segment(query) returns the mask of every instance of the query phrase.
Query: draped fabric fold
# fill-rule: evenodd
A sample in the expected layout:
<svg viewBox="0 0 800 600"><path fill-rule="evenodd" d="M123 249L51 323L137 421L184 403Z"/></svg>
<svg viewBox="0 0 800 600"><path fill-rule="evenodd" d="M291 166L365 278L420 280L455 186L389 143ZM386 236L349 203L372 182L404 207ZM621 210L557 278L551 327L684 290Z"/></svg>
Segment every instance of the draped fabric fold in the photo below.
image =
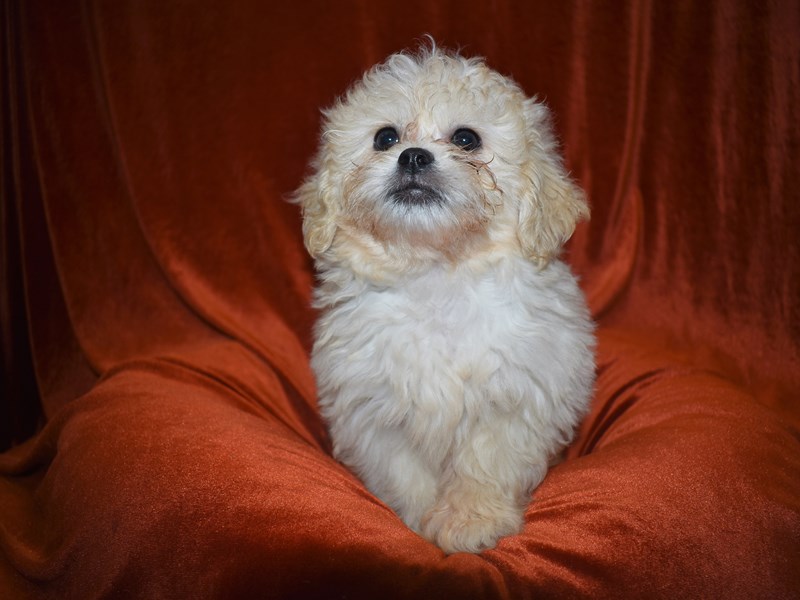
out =
<svg viewBox="0 0 800 600"><path fill-rule="evenodd" d="M369 598L685 597L790 598L800 593L800 208L800 8L796 2L597 2L405 2L403 7L359 1L302 3L4 0L2 6L2 194L0 260L0 318L3 366L0 399L0 598L188 597ZM333 458L317 409L308 353L314 313L309 306L314 274L302 244L299 209L286 200L300 182L318 139L319 108L331 103L361 72L393 51L415 46L427 32L443 45L481 56L551 106L570 170L591 199L592 219L577 230L564 255L577 271L599 325L598 385L592 407L566 457L535 492L522 533L479 555L445 555L412 532Z"/></svg>

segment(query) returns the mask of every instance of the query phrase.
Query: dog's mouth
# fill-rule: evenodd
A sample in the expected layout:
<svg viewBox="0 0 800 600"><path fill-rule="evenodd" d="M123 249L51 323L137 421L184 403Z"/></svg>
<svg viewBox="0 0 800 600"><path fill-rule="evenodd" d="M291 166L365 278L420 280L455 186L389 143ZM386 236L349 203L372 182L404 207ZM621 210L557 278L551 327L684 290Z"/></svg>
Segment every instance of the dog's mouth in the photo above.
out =
<svg viewBox="0 0 800 600"><path fill-rule="evenodd" d="M416 182L409 182L392 190L389 195L390 199L395 203L410 206L426 206L436 204L441 204L443 200L442 194L435 188Z"/></svg>

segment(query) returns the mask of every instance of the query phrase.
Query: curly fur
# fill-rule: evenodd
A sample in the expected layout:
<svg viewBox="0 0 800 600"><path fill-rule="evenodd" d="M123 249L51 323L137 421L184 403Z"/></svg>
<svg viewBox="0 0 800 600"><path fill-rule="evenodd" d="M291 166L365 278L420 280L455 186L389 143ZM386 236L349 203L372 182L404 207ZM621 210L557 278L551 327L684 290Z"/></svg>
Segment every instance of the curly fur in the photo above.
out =
<svg viewBox="0 0 800 600"><path fill-rule="evenodd" d="M475 552L494 546L500 537L520 531L531 492L545 476L549 461L568 443L588 404L594 380L593 327L578 283L557 255L580 218L589 217L584 195L564 171L545 105L524 95L516 83L488 68L482 60L448 53L433 45L414 54L397 53L367 72L325 115L320 148L309 177L295 194L303 209L305 244L317 263L320 281L314 298L320 311L311 363L317 378L321 411L330 428L335 456L349 467L413 529L448 552ZM435 195L436 202L397 202L392 195L401 151L414 147L430 151L434 162L418 177ZM483 144L468 152L449 140L455 130L466 126L478 133ZM396 129L401 141L387 150L373 148L375 132L388 125Z"/></svg>

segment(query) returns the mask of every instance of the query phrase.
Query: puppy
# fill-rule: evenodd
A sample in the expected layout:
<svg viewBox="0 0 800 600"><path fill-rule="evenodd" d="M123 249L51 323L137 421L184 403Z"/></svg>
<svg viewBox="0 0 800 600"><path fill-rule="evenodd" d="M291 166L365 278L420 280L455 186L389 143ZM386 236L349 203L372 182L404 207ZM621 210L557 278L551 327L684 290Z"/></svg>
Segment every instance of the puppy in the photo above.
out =
<svg viewBox="0 0 800 600"><path fill-rule="evenodd" d="M408 526L447 552L477 552L494 546L499 538L520 531L532 490L543 480L550 460L569 442L577 423L587 408L594 382L593 325L575 278L557 255L579 219L589 216L584 195L564 171L545 105L526 97L514 82L489 69L482 60L449 53L432 44L413 54L399 52L371 70L325 113L321 144L308 178L295 194L304 214L304 240L319 272L314 304L320 309L312 355L321 412L329 427L336 457L360 476L368 489L388 504Z"/></svg>

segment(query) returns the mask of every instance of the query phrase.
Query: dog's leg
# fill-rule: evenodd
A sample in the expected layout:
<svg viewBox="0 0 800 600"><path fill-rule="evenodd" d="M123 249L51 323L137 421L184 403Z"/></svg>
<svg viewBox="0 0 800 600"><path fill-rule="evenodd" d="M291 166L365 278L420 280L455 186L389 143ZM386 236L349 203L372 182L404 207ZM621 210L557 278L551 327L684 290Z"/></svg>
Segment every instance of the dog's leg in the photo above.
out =
<svg viewBox="0 0 800 600"><path fill-rule="evenodd" d="M437 491L437 481L432 472L398 431L392 430L382 430L374 435L369 446L365 448L358 461L358 471L368 489L390 506L411 529L419 533L421 517L434 505Z"/></svg>
<svg viewBox="0 0 800 600"><path fill-rule="evenodd" d="M509 418L493 420L479 425L454 453L450 471L441 487L441 493L435 505L422 519L422 535L449 553L460 551L476 552L493 547L501 537L519 532L524 524L524 511L530 500L530 491L541 482L547 472L548 458L544 452L539 455L531 450L531 445L508 443L513 440L522 441L528 438L524 425Z"/></svg>

